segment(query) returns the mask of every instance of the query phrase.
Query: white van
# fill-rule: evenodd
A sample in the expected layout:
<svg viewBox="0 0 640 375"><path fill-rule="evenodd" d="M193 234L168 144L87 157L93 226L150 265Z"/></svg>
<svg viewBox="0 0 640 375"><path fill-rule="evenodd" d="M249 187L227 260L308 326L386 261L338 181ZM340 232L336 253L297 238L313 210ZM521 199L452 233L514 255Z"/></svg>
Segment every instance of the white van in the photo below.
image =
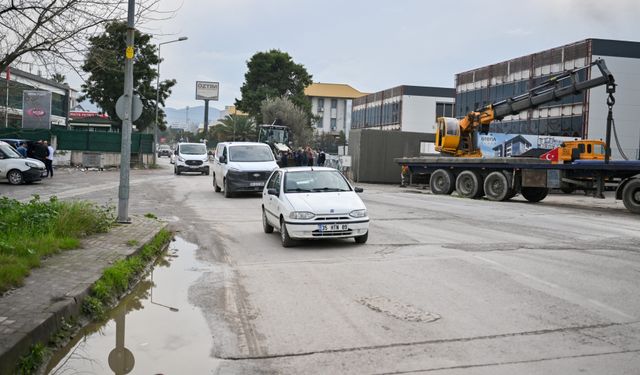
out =
<svg viewBox="0 0 640 375"><path fill-rule="evenodd" d="M0 180L6 179L11 184L16 185L28 182L37 181L41 180L41 176L45 169L44 163L35 159L22 157L15 149L6 142L0 141Z"/></svg>
<svg viewBox="0 0 640 375"><path fill-rule="evenodd" d="M183 172L197 172L208 175L210 174L209 161L209 156L205 143L179 143L175 151L175 155L174 174L179 175Z"/></svg>
<svg viewBox="0 0 640 375"><path fill-rule="evenodd" d="M267 144L254 142L223 142L218 144L215 152L213 170L213 187L216 192L224 191L224 197L231 197L234 192L261 192L272 171L278 168L277 164L272 151Z"/></svg>

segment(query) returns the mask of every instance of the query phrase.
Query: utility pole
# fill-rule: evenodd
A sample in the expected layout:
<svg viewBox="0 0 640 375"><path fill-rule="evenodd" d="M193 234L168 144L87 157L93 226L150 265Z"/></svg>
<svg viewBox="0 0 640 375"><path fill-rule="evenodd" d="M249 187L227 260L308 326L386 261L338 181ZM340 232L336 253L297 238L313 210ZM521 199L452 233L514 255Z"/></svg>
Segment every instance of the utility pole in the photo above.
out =
<svg viewBox="0 0 640 375"><path fill-rule="evenodd" d="M121 146L120 180L119 189L118 215L117 219L119 223L131 223L128 213L129 192L130 157L131 143L132 117L133 79L134 36L135 28L134 24L135 6L135 0L128 0L128 11L126 41L125 62L124 93L125 100L124 109L124 113L121 132L122 137Z"/></svg>
<svg viewBox="0 0 640 375"><path fill-rule="evenodd" d="M204 118L204 137L206 140L208 130L208 126L209 106L209 100L207 99L203 101L205 101Z"/></svg>
<svg viewBox="0 0 640 375"><path fill-rule="evenodd" d="M10 68L8 65L5 72L6 86L5 107L5 112L4 127L8 129L8 120L9 100L9 90L10 72Z"/></svg>

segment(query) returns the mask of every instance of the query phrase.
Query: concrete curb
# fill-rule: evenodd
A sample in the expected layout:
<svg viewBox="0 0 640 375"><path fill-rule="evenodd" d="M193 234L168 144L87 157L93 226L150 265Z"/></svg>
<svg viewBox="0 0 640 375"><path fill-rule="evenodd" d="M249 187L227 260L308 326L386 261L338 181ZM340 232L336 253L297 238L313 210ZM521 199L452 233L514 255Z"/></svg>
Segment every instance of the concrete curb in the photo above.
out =
<svg viewBox="0 0 640 375"><path fill-rule="evenodd" d="M0 374L10 374L14 372L20 358L29 352L30 348L38 342L46 344L51 336L62 327L62 319L81 316L83 300L89 295L91 287L102 275L104 270L118 260L127 258L136 254L169 224L143 217L134 217L131 224L117 226L107 233L93 235L82 240L82 248L63 252L44 260L40 268L33 269L30 276L25 279L25 285L0 297ZM130 239L138 240L139 246L133 247L125 244Z"/></svg>

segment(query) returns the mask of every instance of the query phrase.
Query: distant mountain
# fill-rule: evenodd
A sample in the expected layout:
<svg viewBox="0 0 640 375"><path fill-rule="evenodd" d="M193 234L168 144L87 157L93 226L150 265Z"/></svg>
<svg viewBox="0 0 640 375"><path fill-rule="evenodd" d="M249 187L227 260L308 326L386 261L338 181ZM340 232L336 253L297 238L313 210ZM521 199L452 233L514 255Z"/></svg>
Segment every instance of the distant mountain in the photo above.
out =
<svg viewBox="0 0 640 375"><path fill-rule="evenodd" d="M196 106L192 107L188 107L188 118L187 117L187 108L178 109L167 107L164 109L167 117L167 122L169 125L176 124L186 124L188 119L188 122L198 124L204 122L204 106ZM221 110L209 106L209 123L212 124L220 117Z"/></svg>

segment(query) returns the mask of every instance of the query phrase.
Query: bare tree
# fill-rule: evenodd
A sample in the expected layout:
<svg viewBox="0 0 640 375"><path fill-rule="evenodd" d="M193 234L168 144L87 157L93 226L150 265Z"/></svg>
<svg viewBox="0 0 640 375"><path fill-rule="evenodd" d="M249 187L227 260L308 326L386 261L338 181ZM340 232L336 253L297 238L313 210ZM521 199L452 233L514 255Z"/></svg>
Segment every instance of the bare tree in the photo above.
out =
<svg viewBox="0 0 640 375"><path fill-rule="evenodd" d="M303 146L310 145L313 140L313 130L310 125L308 117L304 110L297 106L287 97L268 98L261 102L261 112L264 123L270 124L278 118L286 127L287 125L293 134L294 142L297 146Z"/></svg>
<svg viewBox="0 0 640 375"><path fill-rule="evenodd" d="M56 70L56 66L65 66L76 69L86 50L88 38L101 29L103 24L116 20L126 20L128 0L0 0L0 71L4 71L11 63L34 63L47 69ZM174 12L170 11L163 12L159 8L159 0L136 0L137 24L143 23L153 17L162 18L170 18Z"/></svg>

